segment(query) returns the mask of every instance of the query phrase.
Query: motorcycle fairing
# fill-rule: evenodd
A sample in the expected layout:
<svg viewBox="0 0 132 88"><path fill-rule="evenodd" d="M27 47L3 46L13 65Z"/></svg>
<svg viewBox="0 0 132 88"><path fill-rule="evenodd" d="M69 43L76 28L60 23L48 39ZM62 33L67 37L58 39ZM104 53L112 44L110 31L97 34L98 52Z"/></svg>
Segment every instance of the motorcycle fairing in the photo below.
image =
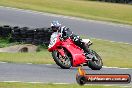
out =
<svg viewBox="0 0 132 88"><path fill-rule="evenodd" d="M56 50L61 54L61 56L65 57L65 53L63 49L64 48Z"/></svg>
<svg viewBox="0 0 132 88"><path fill-rule="evenodd" d="M66 48L71 54L73 59L72 58L73 63L73 67L74 65L75 67L81 64L86 63L86 58L83 52L84 52L80 47L76 46L70 38L68 39L67 39L63 42L62 46Z"/></svg>

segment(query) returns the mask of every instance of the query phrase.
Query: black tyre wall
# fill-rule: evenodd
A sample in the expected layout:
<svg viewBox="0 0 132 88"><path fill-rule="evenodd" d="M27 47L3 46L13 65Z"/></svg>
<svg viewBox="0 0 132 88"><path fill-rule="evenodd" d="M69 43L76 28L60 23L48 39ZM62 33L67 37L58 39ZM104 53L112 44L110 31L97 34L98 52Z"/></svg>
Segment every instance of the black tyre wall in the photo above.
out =
<svg viewBox="0 0 132 88"><path fill-rule="evenodd" d="M50 40L50 37L52 33L52 30L49 28L36 28L22 27L16 26L12 27L8 25L3 25L5 26L0 26L0 37L4 38L9 37L10 37L10 41L13 42L20 42L33 44L38 45L44 45L42 44L48 45Z"/></svg>

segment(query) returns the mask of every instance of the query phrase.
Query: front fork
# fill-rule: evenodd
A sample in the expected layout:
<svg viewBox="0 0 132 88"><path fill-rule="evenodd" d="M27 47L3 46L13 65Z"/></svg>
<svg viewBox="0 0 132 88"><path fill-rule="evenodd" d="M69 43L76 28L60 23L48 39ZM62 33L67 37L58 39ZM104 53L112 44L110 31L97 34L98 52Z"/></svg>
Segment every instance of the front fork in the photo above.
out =
<svg viewBox="0 0 132 88"><path fill-rule="evenodd" d="M65 53L63 48L57 50L60 54L61 56L65 57Z"/></svg>

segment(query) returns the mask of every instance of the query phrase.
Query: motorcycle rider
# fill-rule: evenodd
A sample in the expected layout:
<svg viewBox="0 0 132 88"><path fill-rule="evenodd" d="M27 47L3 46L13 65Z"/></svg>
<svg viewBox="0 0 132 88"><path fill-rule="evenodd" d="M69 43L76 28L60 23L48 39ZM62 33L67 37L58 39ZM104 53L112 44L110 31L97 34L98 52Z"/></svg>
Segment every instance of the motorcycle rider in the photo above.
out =
<svg viewBox="0 0 132 88"><path fill-rule="evenodd" d="M73 32L68 28L64 26L60 26L62 25L57 21L53 21L51 24L51 28L53 32L57 32L61 34L60 39L63 40L64 40L70 37L74 42L74 43L82 49L84 50L85 56L88 58L86 59L91 59L91 56L90 58L91 55L89 57L89 49L87 48L88 46L84 43L80 37L80 36L73 34Z"/></svg>

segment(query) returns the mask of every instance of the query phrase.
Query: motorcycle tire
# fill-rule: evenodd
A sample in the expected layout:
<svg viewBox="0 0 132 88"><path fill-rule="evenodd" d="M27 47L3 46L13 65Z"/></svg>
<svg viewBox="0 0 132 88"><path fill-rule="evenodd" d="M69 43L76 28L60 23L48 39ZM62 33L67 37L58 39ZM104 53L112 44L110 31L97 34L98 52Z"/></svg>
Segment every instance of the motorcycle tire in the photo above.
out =
<svg viewBox="0 0 132 88"><path fill-rule="evenodd" d="M32 44L31 43L33 42L33 38L26 38L26 43Z"/></svg>
<svg viewBox="0 0 132 88"><path fill-rule="evenodd" d="M58 54L59 55L61 55L57 52L59 51L53 51L52 54L52 56L57 65L61 67L63 69L69 69L72 65L70 58L69 58L68 58L67 54L66 57L68 59L69 59L69 63L68 65L63 64L59 58Z"/></svg>
<svg viewBox="0 0 132 88"><path fill-rule="evenodd" d="M94 50L92 54L94 54L98 60L99 61L92 60L88 61L88 66L93 70L100 70L102 68L103 64L101 57L100 57Z"/></svg>

